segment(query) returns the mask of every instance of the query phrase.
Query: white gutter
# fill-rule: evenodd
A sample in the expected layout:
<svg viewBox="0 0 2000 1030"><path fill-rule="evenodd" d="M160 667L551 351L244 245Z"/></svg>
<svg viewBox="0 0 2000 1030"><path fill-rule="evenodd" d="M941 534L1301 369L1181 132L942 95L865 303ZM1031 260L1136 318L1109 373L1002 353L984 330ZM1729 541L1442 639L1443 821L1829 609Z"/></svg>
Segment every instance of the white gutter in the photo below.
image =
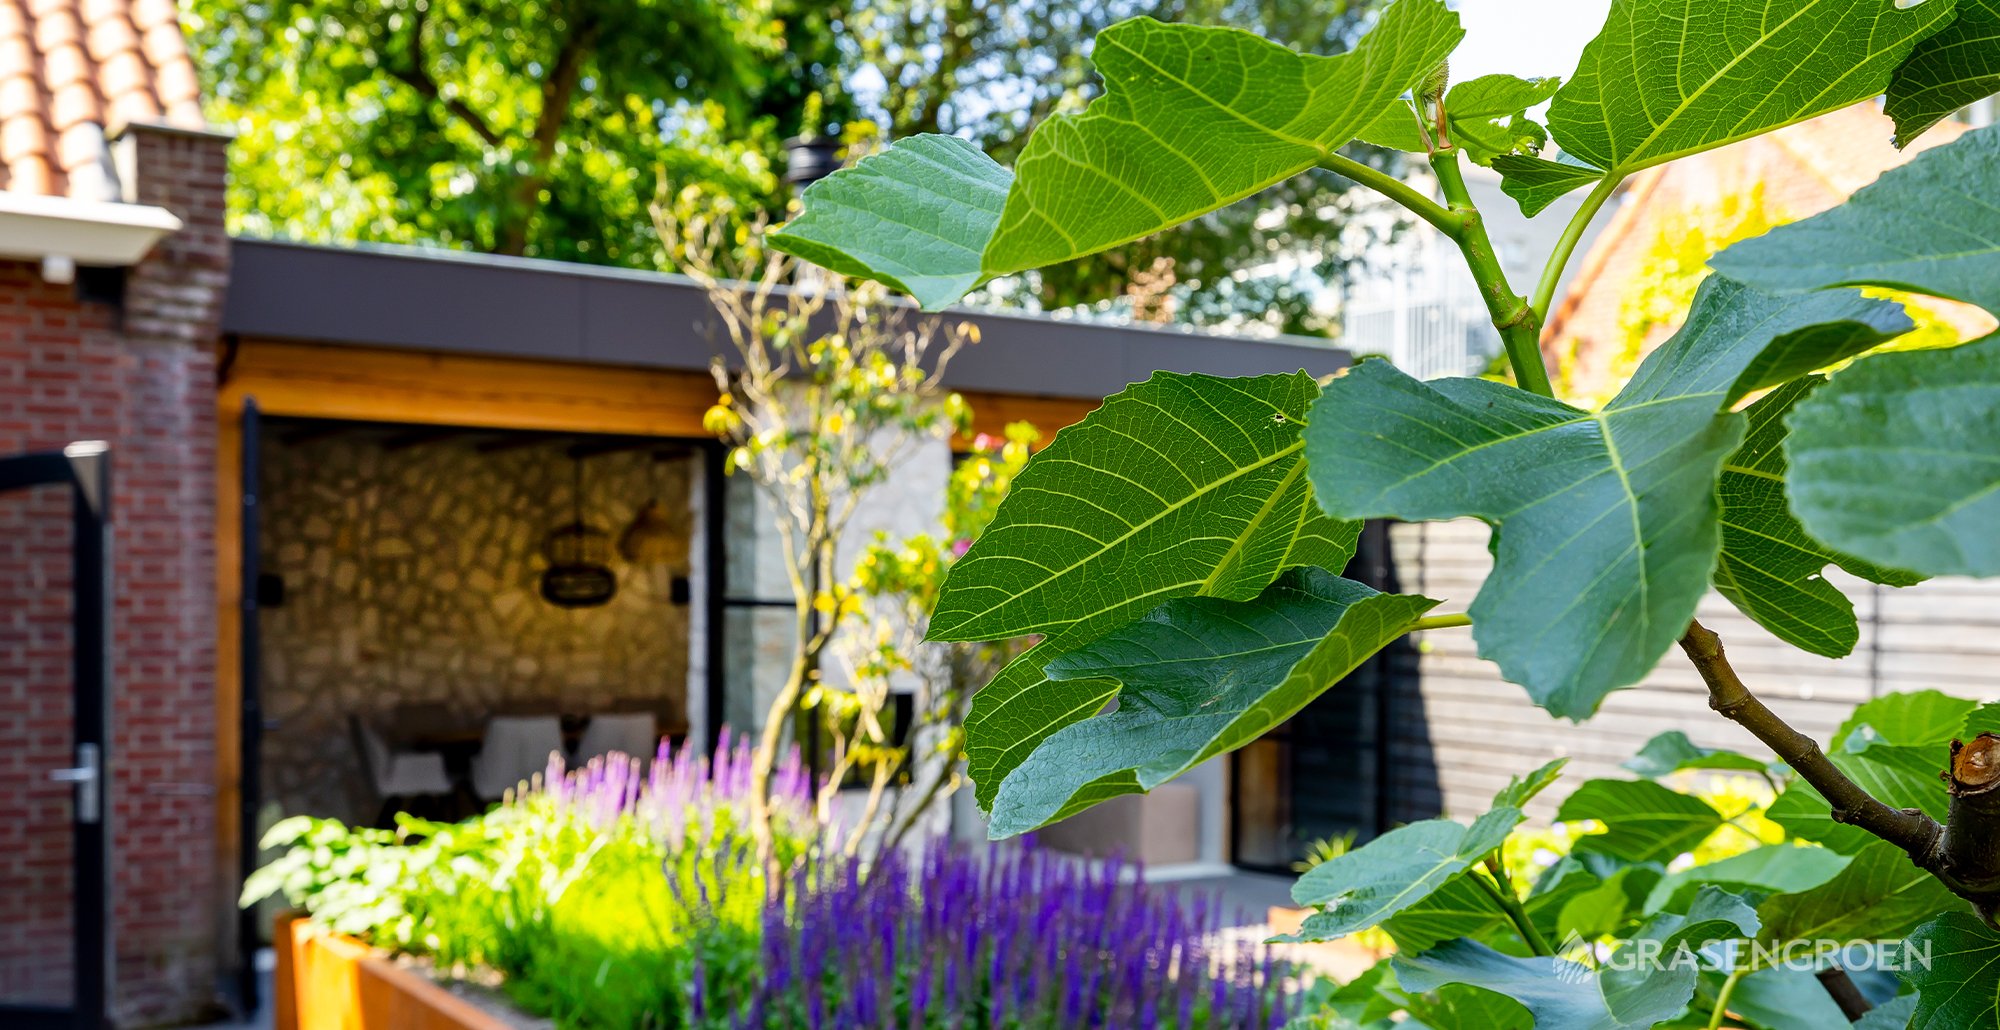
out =
<svg viewBox="0 0 2000 1030"><path fill-rule="evenodd" d="M0 259L43 261L46 276L53 281L66 281L76 265L130 266L139 262L161 238L183 227L180 219L161 207L21 193L0 190Z"/></svg>

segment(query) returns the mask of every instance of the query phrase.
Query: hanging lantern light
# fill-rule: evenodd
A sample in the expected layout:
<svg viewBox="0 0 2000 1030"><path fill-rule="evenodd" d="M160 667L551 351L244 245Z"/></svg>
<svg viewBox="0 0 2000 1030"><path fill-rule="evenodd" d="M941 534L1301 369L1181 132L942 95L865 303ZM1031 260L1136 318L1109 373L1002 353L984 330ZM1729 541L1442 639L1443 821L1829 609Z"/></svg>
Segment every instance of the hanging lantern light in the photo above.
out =
<svg viewBox="0 0 2000 1030"><path fill-rule="evenodd" d="M551 531L543 540L542 552L549 565L540 578L540 593L545 600L560 607L577 608L601 606L609 602L617 592L617 577L608 564L611 554L609 533L586 522L582 514L582 488L581 459L577 459L573 497L573 521Z"/></svg>
<svg viewBox="0 0 2000 1030"><path fill-rule="evenodd" d="M629 562L638 565L656 565L667 564L679 556L680 536L659 500L655 498L647 501L639 510L619 538L617 552Z"/></svg>

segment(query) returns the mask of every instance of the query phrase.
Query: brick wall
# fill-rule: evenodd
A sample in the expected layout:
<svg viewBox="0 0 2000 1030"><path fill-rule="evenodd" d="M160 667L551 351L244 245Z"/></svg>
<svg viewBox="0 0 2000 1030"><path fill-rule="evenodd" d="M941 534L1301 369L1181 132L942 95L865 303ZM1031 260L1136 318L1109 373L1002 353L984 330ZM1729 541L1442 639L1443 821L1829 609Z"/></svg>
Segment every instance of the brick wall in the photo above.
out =
<svg viewBox="0 0 2000 1030"><path fill-rule="evenodd" d="M0 262L0 453L56 448L76 439L105 438L113 445L116 490L114 672L111 816L114 821L114 1013L120 1025L149 1025L195 1017L213 1004L218 968L214 799L214 674L215 327L227 275L228 245L223 225L223 140L205 135L136 126L125 134L128 199L171 208L188 225L128 274L123 305L77 299L75 287L43 283L37 264ZM47 828L67 818L68 793L28 779L68 759L67 503L61 493L0 500L0 757L0 782L20 786L0 793L0 997L15 985L8 976L68 975L49 955L66 951L67 838ZM41 963L9 962L23 946L41 951ZM61 988L43 981L37 993Z"/></svg>

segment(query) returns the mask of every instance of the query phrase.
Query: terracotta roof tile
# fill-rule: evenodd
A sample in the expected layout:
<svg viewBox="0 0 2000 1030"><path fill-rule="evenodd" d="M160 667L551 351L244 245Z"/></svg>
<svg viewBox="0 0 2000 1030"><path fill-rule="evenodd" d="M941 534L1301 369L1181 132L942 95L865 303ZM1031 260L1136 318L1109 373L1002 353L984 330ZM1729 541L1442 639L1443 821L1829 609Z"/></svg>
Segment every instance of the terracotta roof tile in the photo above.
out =
<svg viewBox="0 0 2000 1030"><path fill-rule="evenodd" d="M58 195L100 190L103 176L82 170L102 164L104 131L130 122L159 121L193 130L207 127L200 108L200 85L180 29L176 0L0 0L0 189Z"/></svg>

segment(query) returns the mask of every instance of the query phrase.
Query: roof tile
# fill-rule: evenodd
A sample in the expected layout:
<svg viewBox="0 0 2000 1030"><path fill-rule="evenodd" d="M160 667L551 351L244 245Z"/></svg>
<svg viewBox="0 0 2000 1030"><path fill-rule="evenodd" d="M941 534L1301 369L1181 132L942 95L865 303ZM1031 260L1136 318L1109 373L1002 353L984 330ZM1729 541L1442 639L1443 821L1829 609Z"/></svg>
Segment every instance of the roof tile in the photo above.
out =
<svg viewBox="0 0 2000 1030"><path fill-rule="evenodd" d="M58 195L95 189L103 177L89 171L73 184L67 172L102 165L104 131L129 122L158 121L193 130L207 127L200 108L200 85L180 29L176 0L0 0L0 189Z"/></svg>

